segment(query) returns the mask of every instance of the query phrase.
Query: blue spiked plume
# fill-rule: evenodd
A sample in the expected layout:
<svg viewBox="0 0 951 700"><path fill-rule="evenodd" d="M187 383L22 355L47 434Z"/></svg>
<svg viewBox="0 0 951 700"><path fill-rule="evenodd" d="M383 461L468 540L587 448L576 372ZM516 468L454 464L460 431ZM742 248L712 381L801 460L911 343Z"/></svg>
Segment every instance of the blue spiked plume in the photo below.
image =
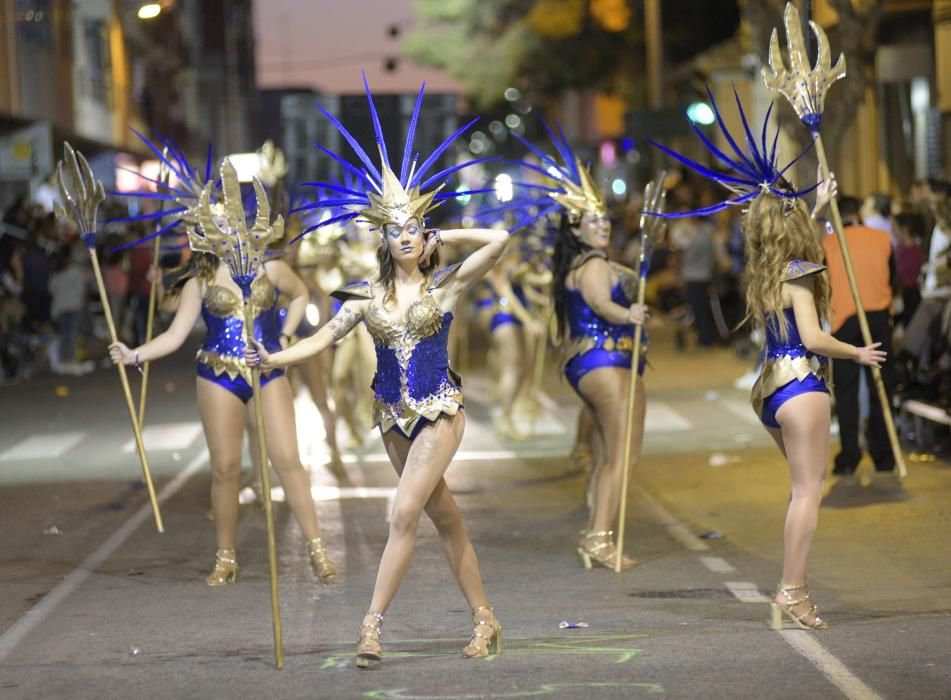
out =
<svg viewBox="0 0 951 700"><path fill-rule="evenodd" d="M796 192L784 179L785 173L814 146L812 142L787 164L780 166L777 160L778 124L771 148L768 143L768 128L773 106L768 109L757 139L735 88L734 95L745 138L745 149L741 148L736 137L728 129L711 91L707 87L707 92L718 129L734 155L728 154L718 147L691 121L691 128L722 169L715 169L702 164L652 140L648 140L651 144L681 164L730 190L735 195L711 206L682 212L644 212L648 215L669 218L710 215L734 206L746 204L766 192L788 200L799 198L813 191L820 183Z"/></svg>
<svg viewBox="0 0 951 700"><path fill-rule="evenodd" d="M211 143L208 148L205 166L202 172L197 171L189 162L174 140L155 133L152 141L134 128L130 129L170 172L175 174L178 182L175 186L130 170L144 183L150 183L158 189L156 193L145 189L138 192L127 193L111 191L112 196L156 200L165 203L173 203L178 206L163 207L159 211L112 219L106 223L151 222L156 226L154 231L140 238L112 249L116 251L128 249L175 231L181 224L194 225L194 216L202 190L213 177L214 162Z"/></svg>
<svg viewBox="0 0 951 700"><path fill-rule="evenodd" d="M462 126L440 144L417 166L420 156L413 149L426 84L421 86L408 127L397 174L390 163L390 150L387 145L377 109L366 76L362 76L376 142L379 165L340 121L320 105L315 105L347 143L356 158L355 162L319 144L314 146L342 166L346 182L308 182L303 185L319 190L317 199L298 203L294 211L303 212L331 211L331 216L308 227L302 235L332 223L349 222L361 217L376 227L381 227L386 221L417 216L422 220L426 213L443 201L473 194L481 194L492 190L477 189L464 192L440 191L456 173L467 167L491 159L483 158L459 164L431 173L439 159L454 142L474 124L474 120ZM424 193L427 188L436 188Z"/></svg>

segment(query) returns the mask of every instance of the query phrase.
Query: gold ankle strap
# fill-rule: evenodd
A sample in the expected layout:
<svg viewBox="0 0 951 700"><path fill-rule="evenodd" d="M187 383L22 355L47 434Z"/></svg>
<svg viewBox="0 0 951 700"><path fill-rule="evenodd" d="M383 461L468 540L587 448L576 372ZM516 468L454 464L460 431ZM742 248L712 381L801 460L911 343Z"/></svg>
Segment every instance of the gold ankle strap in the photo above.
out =
<svg viewBox="0 0 951 700"><path fill-rule="evenodd" d="M585 539L590 539L604 537L610 537L614 535L613 531L609 530L607 531L589 531L584 534Z"/></svg>
<svg viewBox="0 0 951 700"><path fill-rule="evenodd" d="M234 564L236 560L236 550L232 548L233 549L220 549L216 550L216 561L232 564Z"/></svg>
<svg viewBox="0 0 951 700"><path fill-rule="evenodd" d="M471 610L473 617L479 612L483 610L487 610L491 613L495 611L490 604L483 604Z"/></svg>
<svg viewBox="0 0 951 700"><path fill-rule="evenodd" d="M376 625L364 624L361 627L373 629L380 631L382 628L384 617L382 614L372 610L368 610L368 611L364 617L371 616L376 620Z"/></svg>

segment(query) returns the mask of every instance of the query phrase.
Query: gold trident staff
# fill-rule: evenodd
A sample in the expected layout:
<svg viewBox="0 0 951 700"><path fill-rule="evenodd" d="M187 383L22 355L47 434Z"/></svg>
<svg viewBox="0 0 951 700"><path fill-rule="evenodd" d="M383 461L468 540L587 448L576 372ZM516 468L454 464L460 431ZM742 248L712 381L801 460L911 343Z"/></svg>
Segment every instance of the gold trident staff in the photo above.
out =
<svg viewBox="0 0 951 700"><path fill-rule="evenodd" d="M232 278L241 290L244 304L244 341L249 344L254 332L254 316L250 301L252 285L263 265L268 246L284 237L284 219L279 214L273 223L269 222L271 210L264 187L258 177L253 180L257 211L253 226L249 229L246 222L239 182L233 165L225 158L220 169L222 193L222 202L211 203L214 181L208 182L202 191L197 208L198 227L188 229L190 247L195 251L213 253L228 268ZM260 368L254 366L251 370L253 397L266 523L275 663L279 670L284 664L278 571L266 442L260 387Z"/></svg>
<svg viewBox="0 0 951 700"><path fill-rule="evenodd" d="M98 206L106 199L102 183L96 180L88 163L81 153L76 153L69 143L64 144L64 159L57 164L57 179L62 205L57 205L57 215L61 218L69 218L75 223L88 250L96 281L100 298L112 343L119 342L96 251L97 224ZM164 533L164 528L129 382L125 366L120 362L117 367L133 430L135 442L158 533Z"/></svg>
<svg viewBox="0 0 951 700"><path fill-rule="evenodd" d="M646 278L654 241L660 236L665 225L664 219L658 216L648 216L645 212L658 213L664 212L665 196L663 185L666 175L662 172L657 180L648 183L645 189L640 221L639 272L637 295L637 304L643 305L645 298ZM628 490L631 466L631 445L634 428L634 410L637 393L637 380L641 349L642 325L635 323L626 422L624 456L617 542L614 569L615 573L621 573L622 569Z"/></svg>
<svg viewBox="0 0 951 700"><path fill-rule="evenodd" d="M150 269L153 278L150 284L145 341L147 343L152 340L154 328L154 321L158 297L159 282L157 278L159 267L159 261L162 236L156 236L153 246L152 259ZM150 361L144 361L142 368L142 381L140 387L138 418L140 430L144 427L144 418L151 365ZM158 179L163 187L167 188L170 177L170 169L164 159L160 161L159 175ZM158 212L163 212L165 204L165 200L160 200ZM160 219L155 228L162 228ZM164 152L167 158L168 149Z"/></svg>
<svg viewBox="0 0 951 700"><path fill-rule="evenodd" d="M763 67L762 74L767 88L784 95L802 121L809 129L813 137L823 179L830 179L830 170L820 131L820 126L826 93L831 85L846 74L846 61L842 54L832 66L830 44L824 31L813 20L809 23L817 39L818 54L815 67L810 67L798 11L791 3L787 3L784 16L790 66L787 70L780 49L777 29L773 30L770 42L769 67ZM864 343L870 346L872 339L857 283L836 197L830 201L833 224L840 248ZM894 423L890 406L880 369L872 366L872 374L897 468L899 478L907 477L907 469Z"/></svg>

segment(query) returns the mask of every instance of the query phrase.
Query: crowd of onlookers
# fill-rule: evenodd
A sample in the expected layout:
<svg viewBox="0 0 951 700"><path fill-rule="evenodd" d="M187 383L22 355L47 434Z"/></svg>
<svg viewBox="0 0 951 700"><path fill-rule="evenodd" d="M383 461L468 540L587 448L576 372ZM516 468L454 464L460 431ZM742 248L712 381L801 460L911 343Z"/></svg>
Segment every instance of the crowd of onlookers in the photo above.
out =
<svg viewBox="0 0 951 700"><path fill-rule="evenodd" d="M56 217L50 199L18 197L3 210L0 225L0 382L29 377L47 372L76 375L89 373L104 356L108 336L86 246L68 223ZM104 282L120 337L132 343L141 342L144 333L149 291L148 270L151 263L151 252L148 246L115 252L109 252L129 237L139 235L134 225L110 234L108 230L99 238L99 254Z"/></svg>

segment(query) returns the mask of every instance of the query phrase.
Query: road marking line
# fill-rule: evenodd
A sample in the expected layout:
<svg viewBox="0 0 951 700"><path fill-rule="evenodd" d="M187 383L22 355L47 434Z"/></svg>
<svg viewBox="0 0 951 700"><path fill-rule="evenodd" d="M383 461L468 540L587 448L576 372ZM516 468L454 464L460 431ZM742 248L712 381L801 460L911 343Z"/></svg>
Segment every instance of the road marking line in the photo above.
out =
<svg viewBox="0 0 951 700"><path fill-rule="evenodd" d="M760 425L760 421L755 414L749 402L736 399L724 398L717 401L721 406L738 417L748 422L756 425Z"/></svg>
<svg viewBox="0 0 951 700"><path fill-rule="evenodd" d="M658 432L680 432L690 430L693 424L664 402L651 399L646 412L645 427L645 433Z"/></svg>
<svg viewBox="0 0 951 700"><path fill-rule="evenodd" d="M694 535L687 527L673 516L665 509L642 488L636 485L634 486L640 498L651 512L655 520L662 524L670 535L683 546L690 551L709 551L708 545Z"/></svg>
<svg viewBox="0 0 951 700"><path fill-rule="evenodd" d="M725 560L719 557L704 556L698 558L711 572L718 573L727 573L734 572L736 569Z"/></svg>
<svg viewBox="0 0 951 700"><path fill-rule="evenodd" d="M758 587L755 583L746 581L731 581L724 584L738 600L745 603L768 603L769 599L761 593Z"/></svg>
<svg viewBox="0 0 951 700"><path fill-rule="evenodd" d="M29 437L0 453L0 461L32 460L43 459L57 459L81 442L87 435L87 431L67 431L54 433L36 434Z"/></svg>
<svg viewBox="0 0 951 700"><path fill-rule="evenodd" d="M883 698L852 673L847 667L826 649L806 631L798 630L783 630L778 632L790 646L809 661L850 700L883 700Z"/></svg>
<svg viewBox="0 0 951 700"><path fill-rule="evenodd" d="M72 571L34 606L0 636L0 662L3 662L30 633L47 619L64 600L79 588L100 565L108 559L146 521L152 518L151 504L146 503L76 568ZM169 482L161 490L158 495L158 501L162 503L177 493L184 485L190 477L208 463L209 454L206 448Z"/></svg>
<svg viewBox="0 0 951 700"><path fill-rule="evenodd" d="M143 438L147 451L158 451L163 450L167 451L188 449L202 432L202 427L199 421L184 423L158 424L144 427ZM135 441L130 439L122 448L123 453L130 454L135 451Z"/></svg>

